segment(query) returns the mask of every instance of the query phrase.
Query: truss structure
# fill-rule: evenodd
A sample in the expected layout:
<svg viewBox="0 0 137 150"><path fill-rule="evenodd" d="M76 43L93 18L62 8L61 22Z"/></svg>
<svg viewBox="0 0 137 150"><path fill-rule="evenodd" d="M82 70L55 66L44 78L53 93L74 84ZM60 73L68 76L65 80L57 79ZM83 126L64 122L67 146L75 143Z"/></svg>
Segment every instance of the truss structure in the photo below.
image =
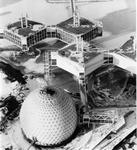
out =
<svg viewBox="0 0 137 150"><path fill-rule="evenodd" d="M50 80L51 74L51 54L50 50L47 50L45 51L43 57L44 55L44 76L46 81L48 82Z"/></svg>
<svg viewBox="0 0 137 150"><path fill-rule="evenodd" d="M112 124L116 122L118 118L118 115L117 110L102 110L96 109L98 110L92 110L83 115L83 117L80 121L80 123L88 124L99 123L101 124L110 123Z"/></svg>

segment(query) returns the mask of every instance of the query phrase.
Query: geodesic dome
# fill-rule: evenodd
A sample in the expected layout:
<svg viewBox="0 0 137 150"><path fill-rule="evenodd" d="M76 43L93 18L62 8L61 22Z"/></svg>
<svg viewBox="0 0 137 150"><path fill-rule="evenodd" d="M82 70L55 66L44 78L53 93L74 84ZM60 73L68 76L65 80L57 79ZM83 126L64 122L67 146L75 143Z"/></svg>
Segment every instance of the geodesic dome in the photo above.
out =
<svg viewBox="0 0 137 150"><path fill-rule="evenodd" d="M33 140L34 138L38 141L36 143L37 145L48 146L59 144L64 141L66 140L72 135L76 128L77 122L77 116L75 106L72 99L63 89L54 87L42 87L44 88L37 89L30 93L27 97L22 106L20 113L20 119L21 127L25 135L28 139Z"/></svg>

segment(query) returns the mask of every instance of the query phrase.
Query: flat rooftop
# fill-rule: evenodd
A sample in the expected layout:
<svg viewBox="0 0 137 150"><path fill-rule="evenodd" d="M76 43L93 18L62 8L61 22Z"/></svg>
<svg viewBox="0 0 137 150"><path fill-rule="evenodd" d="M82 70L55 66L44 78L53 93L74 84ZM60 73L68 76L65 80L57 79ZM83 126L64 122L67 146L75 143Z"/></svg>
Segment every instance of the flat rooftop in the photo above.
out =
<svg viewBox="0 0 137 150"><path fill-rule="evenodd" d="M64 57L66 57L75 62L79 62L78 61L77 57L80 57L75 54L76 50L76 45L74 44L72 45L71 45L67 47L66 47L63 49L59 50L59 54ZM101 54L100 52L88 51L87 52L84 48L84 62L87 63L92 59Z"/></svg>
<svg viewBox="0 0 137 150"><path fill-rule="evenodd" d="M18 22L15 22L11 24L10 24L6 27L9 29L11 29L15 27L18 29L21 28L21 21L16 21ZM43 24L35 21L29 20L27 20L28 22L28 26L41 25Z"/></svg>
<svg viewBox="0 0 137 150"><path fill-rule="evenodd" d="M38 25L42 27L43 24L41 23L30 20L26 20L28 21L28 27L26 28L22 28L21 25L21 21L18 21L8 25L7 28L7 29L15 31L19 31L17 33L20 35L25 37L29 35L30 34L32 34L36 32L36 29L33 28L35 27L33 26Z"/></svg>
<svg viewBox="0 0 137 150"><path fill-rule="evenodd" d="M32 34L36 32L34 31L30 28L21 28L19 29L18 30L18 34L25 37L29 35L30 34Z"/></svg>
<svg viewBox="0 0 137 150"><path fill-rule="evenodd" d="M69 18L69 19L62 22L58 24L57 23L57 27L61 28L68 32L76 34L83 34L93 29L95 24L87 19L82 17L80 17L80 26L78 27L74 27L73 24L73 17Z"/></svg>

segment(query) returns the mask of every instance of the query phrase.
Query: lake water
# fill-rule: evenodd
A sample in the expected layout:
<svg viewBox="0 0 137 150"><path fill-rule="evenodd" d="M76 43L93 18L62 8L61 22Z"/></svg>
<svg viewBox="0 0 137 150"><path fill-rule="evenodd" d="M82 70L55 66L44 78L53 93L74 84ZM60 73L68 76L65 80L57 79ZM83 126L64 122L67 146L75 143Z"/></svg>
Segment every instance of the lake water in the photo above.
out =
<svg viewBox="0 0 137 150"><path fill-rule="evenodd" d="M29 17L35 20L42 22L46 24L55 24L71 16L71 10L69 6L71 4L50 4L45 1L47 0L4 0L0 0L0 13L3 13L8 11L12 12L9 14L0 16L0 26L2 26L17 19L22 15L26 13L28 13ZM112 0L114 1L102 2L93 3L85 4L79 4L79 9L81 16L86 17L90 19L102 18L103 17L110 13L124 9L125 9L129 7L129 9L134 6L132 3L126 2L130 0ZM135 0L131 0L133 1Z"/></svg>

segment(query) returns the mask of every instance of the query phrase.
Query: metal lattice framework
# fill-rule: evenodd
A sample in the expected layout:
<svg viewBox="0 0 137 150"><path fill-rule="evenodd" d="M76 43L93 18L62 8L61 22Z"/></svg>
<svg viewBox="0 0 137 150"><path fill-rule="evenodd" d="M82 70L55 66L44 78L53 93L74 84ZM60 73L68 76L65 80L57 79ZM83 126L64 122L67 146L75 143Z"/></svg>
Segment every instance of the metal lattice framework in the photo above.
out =
<svg viewBox="0 0 137 150"><path fill-rule="evenodd" d="M77 50L79 65L80 63L83 67L83 71L79 73L79 80L78 78L79 82L79 88L80 92L81 100L83 104L83 105L87 106L87 95L86 90L87 92L86 88L86 84L85 73L85 67L84 58L83 43L83 39L80 37L78 37L76 41Z"/></svg>
<svg viewBox="0 0 137 150"><path fill-rule="evenodd" d="M50 50L46 50L44 53L44 76L46 81L49 81L51 76L51 54Z"/></svg>
<svg viewBox="0 0 137 150"><path fill-rule="evenodd" d="M91 111L83 115L83 123L89 123L87 124L92 123L113 123L117 120L118 116L118 114L116 110L91 110Z"/></svg>
<svg viewBox="0 0 137 150"><path fill-rule="evenodd" d="M73 100L63 89L50 86L46 86L41 88L40 88L33 91L28 95L21 108L20 115L20 119L21 127L23 131L27 138L33 141L33 137L37 138L37 140L36 144L39 145L48 146L59 144L67 139L72 135L76 128L77 124L77 115L75 107Z"/></svg>
<svg viewBox="0 0 137 150"><path fill-rule="evenodd" d="M75 27L79 27L80 25L80 17L78 12L76 8L75 1L73 0L71 0L71 5L73 17L73 26Z"/></svg>

